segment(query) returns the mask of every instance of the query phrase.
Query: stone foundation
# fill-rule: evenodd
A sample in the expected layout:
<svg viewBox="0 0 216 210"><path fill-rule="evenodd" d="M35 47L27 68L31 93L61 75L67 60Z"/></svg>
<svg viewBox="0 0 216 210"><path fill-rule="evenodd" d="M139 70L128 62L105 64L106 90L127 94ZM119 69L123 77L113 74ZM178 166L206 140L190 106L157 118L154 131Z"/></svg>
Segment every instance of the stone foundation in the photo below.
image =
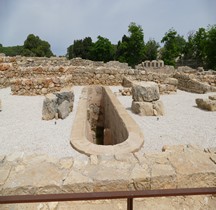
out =
<svg viewBox="0 0 216 210"><path fill-rule="evenodd" d="M94 155L89 157L88 161L79 160L68 157L68 158L57 159L43 155L34 155L26 156L23 154L14 154L6 156L0 156L0 195L29 194L38 194L82 192L112 191L131 190L159 189L197 187L216 187L216 161L215 150L211 149L206 150L190 145L185 146L181 145L179 146L167 146L163 148L164 152L155 154L144 154L138 153L107 155Z"/></svg>

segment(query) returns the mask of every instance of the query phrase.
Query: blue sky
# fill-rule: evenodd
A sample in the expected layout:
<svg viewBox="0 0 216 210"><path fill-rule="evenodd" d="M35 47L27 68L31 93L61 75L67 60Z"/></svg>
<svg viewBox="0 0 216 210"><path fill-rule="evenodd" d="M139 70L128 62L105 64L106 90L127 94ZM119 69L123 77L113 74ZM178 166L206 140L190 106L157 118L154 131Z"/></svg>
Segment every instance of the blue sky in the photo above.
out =
<svg viewBox="0 0 216 210"><path fill-rule="evenodd" d="M216 24L216 0L0 0L0 43L4 46L22 45L28 34L32 33L49 42L51 46L53 53L57 55L62 55L66 54L67 47L72 44L75 39L82 39L89 36L95 41L98 35L107 37L114 45L120 40L124 34L127 34L128 26L132 21L142 26L144 32L145 42L152 38L159 42L167 31L173 27L181 35L187 37L188 32L202 27L206 28L209 24L211 25Z"/></svg>

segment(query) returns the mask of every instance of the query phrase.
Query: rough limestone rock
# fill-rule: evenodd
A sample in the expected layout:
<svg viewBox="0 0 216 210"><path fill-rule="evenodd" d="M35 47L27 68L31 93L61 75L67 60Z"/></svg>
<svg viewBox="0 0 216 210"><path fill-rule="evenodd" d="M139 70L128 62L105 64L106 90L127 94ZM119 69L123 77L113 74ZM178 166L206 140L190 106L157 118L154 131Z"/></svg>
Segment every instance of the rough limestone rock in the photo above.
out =
<svg viewBox="0 0 216 210"><path fill-rule="evenodd" d="M164 114L164 107L162 101L146 102L139 102L133 101L132 104L131 108L134 113L137 114L141 115L142 116L163 116Z"/></svg>
<svg viewBox="0 0 216 210"><path fill-rule="evenodd" d="M196 98L196 103L199 108L210 111L216 111L216 100L204 99L198 98L197 100Z"/></svg>
<svg viewBox="0 0 216 210"><path fill-rule="evenodd" d="M57 101L58 105L59 105L65 101L65 100L69 102L70 113L73 109L74 96L74 92L68 89L64 89L59 93L54 93L57 97L58 98Z"/></svg>
<svg viewBox="0 0 216 210"><path fill-rule="evenodd" d="M0 111L2 111L2 107L1 98L0 101Z"/></svg>
<svg viewBox="0 0 216 210"><path fill-rule="evenodd" d="M43 104L42 115L42 119L45 120L51 120L55 118L57 111L57 96L53 94L47 94L45 98Z"/></svg>
<svg viewBox="0 0 216 210"><path fill-rule="evenodd" d="M70 108L70 103L66 100L64 100L58 107L57 111L58 113L58 118L65 119L69 114L71 109Z"/></svg>
<svg viewBox="0 0 216 210"><path fill-rule="evenodd" d="M216 100L216 95L213 95L208 97L210 98L208 99L212 100Z"/></svg>
<svg viewBox="0 0 216 210"><path fill-rule="evenodd" d="M58 93L50 94L46 95L46 96L44 100L42 114L42 119L45 120L51 120L55 118L65 119L73 109L74 95L73 91L68 89L63 89Z"/></svg>
<svg viewBox="0 0 216 210"><path fill-rule="evenodd" d="M132 97L134 101L139 102L150 102L154 101L159 100L160 96L159 92L159 88L157 84L154 82L136 82L133 84L132 91Z"/></svg>

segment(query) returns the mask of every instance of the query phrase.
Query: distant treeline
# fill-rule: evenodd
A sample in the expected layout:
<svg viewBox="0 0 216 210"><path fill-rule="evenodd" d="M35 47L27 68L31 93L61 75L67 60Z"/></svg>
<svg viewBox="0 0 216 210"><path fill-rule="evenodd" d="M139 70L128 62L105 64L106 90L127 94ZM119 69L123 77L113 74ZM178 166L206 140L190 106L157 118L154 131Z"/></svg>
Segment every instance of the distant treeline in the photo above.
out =
<svg viewBox="0 0 216 210"><path fill-rule="evenodd" d="M207 69L212 69L216 70L216 25L210 26L206 28L200 28L196 31L192 31L188 33L188 37L186 39L182 36L178 34L176 30L172 28L167 32L165 34L161 41L164 44L162 48L154 39L150 39L147 43L144 43L144 33L142 27L132 22L128 27L128 35L123 35L122 38L117 45L113 45L110 40L99 35L96 42L92 41L91 37L86 37L82 39L76 40L68 47L66 56L70 59L72 58L79 57L96 61L102 61L107 62L111 60L115 60L128 63L132 67L146 60L150 60L163 59L166 65L172 65L176 66L177 63L193 63L193 67L202 66ZM4 53L9 56L21 55L26 56L36 56L40 57L45 56L47 57L54 56L50 48L50 44L46 41L42 40L37 36L30 34L25 41L23 46L3 47L0 43L0 53Z"/></svg>

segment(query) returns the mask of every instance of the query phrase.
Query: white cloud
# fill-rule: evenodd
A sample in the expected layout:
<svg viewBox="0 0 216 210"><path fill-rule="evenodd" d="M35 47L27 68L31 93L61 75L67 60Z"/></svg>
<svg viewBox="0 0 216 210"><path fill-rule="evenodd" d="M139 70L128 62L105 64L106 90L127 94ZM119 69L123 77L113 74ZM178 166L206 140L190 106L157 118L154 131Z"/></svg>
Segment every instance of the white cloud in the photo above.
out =
<svg viewBox="0 0 216 210"><path fill-rule="evenodd" d="M68 46L73 43L73 39L81 39L89 35L94 41L98 35L109 38L114 43L121 39L124 34L127 34L128 25L133 21L139 24L143 27L146 41L150 38L154 38L159 42L165 33L173 26L181 35L186 35L188 31L197 29L200 27L206 27L207 25L216 23L216 14L213 8L216 8L216 4L214 0L181 0L165 0L161 1L153 0L66 0L15 0L0 0L0 26L1 30L0 37L0 42L4 45L22 45L28 34L32 33L47 41L51 44L54 53L59 54L65 54Z"/></svg>

